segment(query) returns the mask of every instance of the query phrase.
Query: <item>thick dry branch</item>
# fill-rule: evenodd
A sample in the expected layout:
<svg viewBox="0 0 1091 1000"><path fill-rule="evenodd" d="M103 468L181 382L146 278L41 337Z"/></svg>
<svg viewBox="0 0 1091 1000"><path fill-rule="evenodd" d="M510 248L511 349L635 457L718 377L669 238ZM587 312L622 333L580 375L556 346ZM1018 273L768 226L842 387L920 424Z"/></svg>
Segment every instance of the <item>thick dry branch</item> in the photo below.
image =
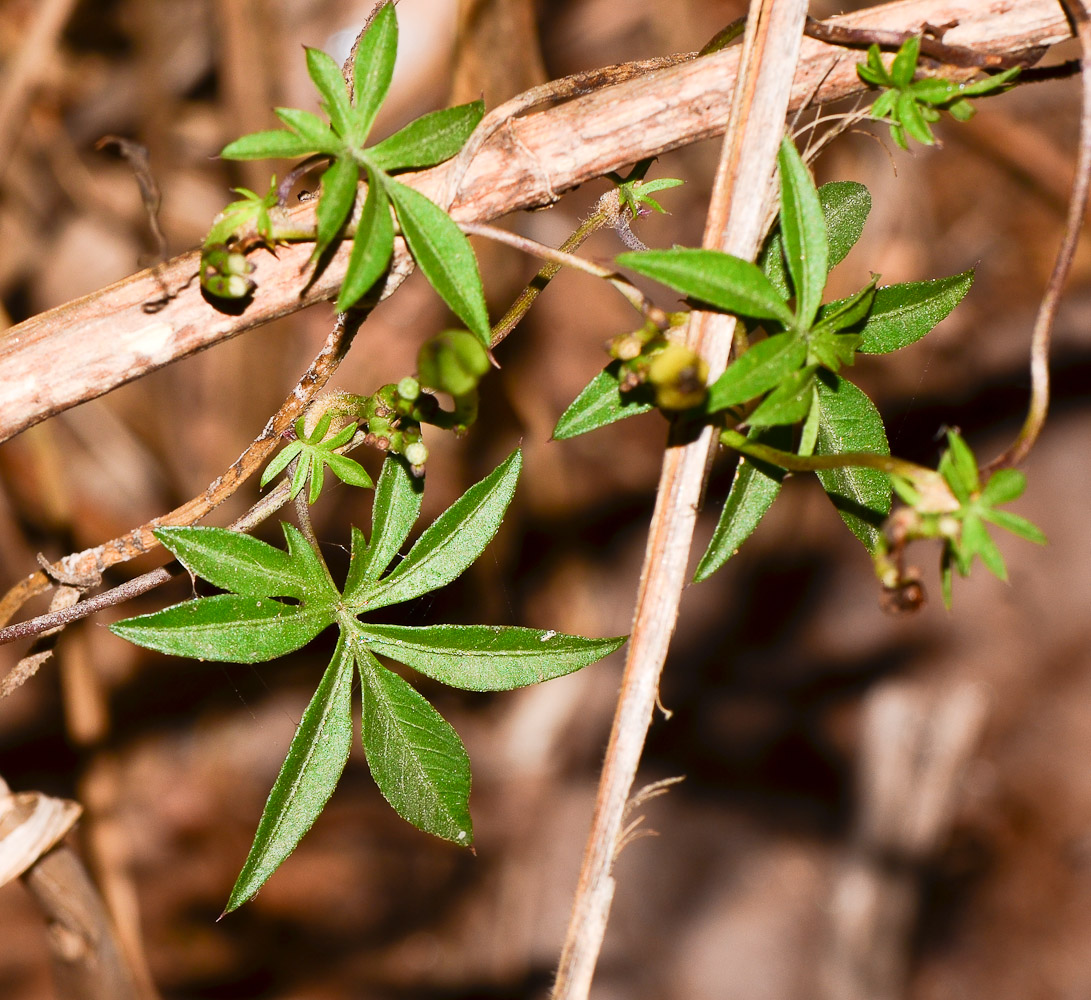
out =
<svg viewBox="0 0 1091 1000"><path fill-rule="evenodd" d="M256 250L258 292L238 315L218 311L203 298L197 279L198 253L181 255L157 270L141 272L98 292L32 318L0 335L0 442L29 426L201 349L336 294L347 261L348 247L343 247L313 284L306 285L308 245L281 248L276 256ZM550 109L522 117L495 131L468 168L453 204L453 216L462 221L489 221L514 210L552 203L562 192L631 163L723 132L741 50L732 48L603 88ZM1069 38L1071 29L1058 0L903 0L831 20L840 26L914 32L927 24L957 24L944 34L944 43L1003 54L1021 53ZM862 91L854 70L860 53L806 38L793 88L792 108L812 99L821 103ZM443 191L451 164L403 178L428 195ZM407 264L403 246L396 253L393 278L378 294L395 287ZM309 205L296 210L302 226L314 207ZM163 282L173 297L163 302Z"/></svg>

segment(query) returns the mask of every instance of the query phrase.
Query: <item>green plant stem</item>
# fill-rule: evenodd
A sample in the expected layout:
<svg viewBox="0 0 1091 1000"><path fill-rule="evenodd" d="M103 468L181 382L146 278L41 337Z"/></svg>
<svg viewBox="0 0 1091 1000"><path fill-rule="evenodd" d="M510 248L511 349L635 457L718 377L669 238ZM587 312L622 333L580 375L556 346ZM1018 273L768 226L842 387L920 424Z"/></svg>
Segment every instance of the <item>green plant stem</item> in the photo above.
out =
<svg viewBox="0 0 1091 1000"><path fill-rule="evenodd" d="M464 233L488 238L515 248L560 266L568 266L595 277L606 280L618 290L641 315L665 329L670 325L670 314L653 305L636 287L612 270L569 253L545 245L530 239L487 224L459 222L459 227Z"/></svg>
<svg viewBox="0 0 1091 1000"><path fill-rule="evenodd" d="M502 318L493 326L491 347L495 347L505 339L525 316L538 296L563 266L560 262L550 262L545 265L522 291ZM610 191L600 199L593 212L557 249L568 254L574 253L591 235L610 221L611 209L603 203L610 197L617 198L616 192Z"/></svg>
<svg viewBox="0 0 1091 1000"><path fill-rule="evenodd" d="M720 439L723 444L748 456L793 472L808 472L847 467L866 467L914 481L923 477L932 478L938 474L934 470L900 458L865 452L849 452L832 455L814 455L804 456L770 447L750 440L735 430L728 429L721 432Z"/></svg>

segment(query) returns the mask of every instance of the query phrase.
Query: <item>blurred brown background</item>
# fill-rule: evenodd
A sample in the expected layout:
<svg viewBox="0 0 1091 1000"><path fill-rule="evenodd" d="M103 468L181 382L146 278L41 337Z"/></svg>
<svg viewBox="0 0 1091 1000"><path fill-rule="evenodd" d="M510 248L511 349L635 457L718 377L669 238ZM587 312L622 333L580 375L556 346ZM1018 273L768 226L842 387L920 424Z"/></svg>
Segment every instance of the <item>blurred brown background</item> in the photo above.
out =
<svg viewBox="0 0 1091 1000"><path fill-rule="evenodd" d="M1087 381L1091 365L1091 249L1081 247L1057 331L1053 420L1026 467L1031 487L1015 508L1046 530L1048 549L1001 537L1011 584L983 574L956 583L954 614L939 606L934 549L914 550L935 599L915 618L884 617L868 559L811 480L793 480L759 531L717 577L687 592L663 691L640 781L685 775L686 781L644 808L648 837L627 846L594 994L598 1000L1068 998L1091 996L1091 693ZM257 668L182 661L141 652L108 634L104 617L68 629L43 673L0 704L0 774L13 786L80 799L87 811L75 838L166 998L543 998L564 930L622 663L621 655L538 689L487 697L421 685L464 738L473 762L477 857L409 829L380 799L357 749L325 815L252 904L216 923L302 709L320 675L324 645ZM270 165L220 163L213 155L232 136L273 125L271 105L314 107L300 45L344 54L371 4L346 0L4 0L0 27L0 288L6 325L100 287L148 263L151 243L131 171L93 143L108 132L145 142L164 197L161 218L173 253L197 244L236 184L265 189ZM859 287L874 270L888 282L951 274L977 263L977 283L965 302L934 334L894 358L862 359L853 374L879 402L896 453L933 464L944 426L959 426L983 458L1000 451L1020 425L1026 400L1029 327L1060 236L1077 118L1077 85L1072 81L1027 87L984 104L973 123L940 125L944 148L903 154L858 133L839 139L816 165L820 177L863 180L876 201L863 240L834 275L834 295ZM627 631L665 429L654 413L561 445L547 441L556 417L604 361L603 341L635 324L619 297L584 276L562 274L499 353L503 369L487 381L481 422L462 443L433 434L424 517L434 516L521 441L527 465L509 520L484 557L458 585L405 610L406 620L516 623L603 635ZM321 306L198 355L35 428L0 449L0 585L31 572L37 550L53 558L122 533L204 489L262 428L330 329L333 309ZM401 0L399 73L379 131L447 101L485 96L490 106L542 79L618 61L695 49L743 10L742 1ZM363 393L411 371L418 343L448 321L437 296L416 278L373 315L336 380ZM0 995L9 1000L50 996L43 925L21 884L0 887ZM662 198L673 214L635 224L649 245L698 242L717 146L711 142L662 158L650 173L688 181ZM368 524L368 495L331 487L315 510L317 532L336 561L351 523ZM602 181L512 225L558 244L607 186ZM535 270L533 262L488 245L478 248L496 316ZM715 472L699 543L708 538L731 473ZM186 580L123 611L151 610L190 594ZM602 233L583 252L607 261L621 244ZM10 81L29 39L35 39L21 92ZM256 485L214 518L219 524L254 500ZM23 650L0 649L4 672ZM33 34L53 14L64 28Z"/></svg>

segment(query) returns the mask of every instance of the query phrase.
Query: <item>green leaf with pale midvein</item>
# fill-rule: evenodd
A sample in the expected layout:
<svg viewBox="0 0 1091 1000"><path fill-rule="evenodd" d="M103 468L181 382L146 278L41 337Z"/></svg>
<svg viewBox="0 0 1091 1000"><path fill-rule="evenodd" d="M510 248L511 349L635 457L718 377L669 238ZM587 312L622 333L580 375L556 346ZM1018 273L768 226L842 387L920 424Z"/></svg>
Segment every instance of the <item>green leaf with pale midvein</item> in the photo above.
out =
<svg viewBox="0 0 1091 1000"><path fill-rule="evenodd" d="M316 240L311 259L318 259L337 236L352 211L355 201L359 178L359 169L356 163L347 156L336 160L321 176L321 192L316 212Z"/></svg>
<svg viewBox="0 0 1091 1000"><path fill-rule="evenodd" d="M775 387L804 364L807 354L807 343L794 333L784 333L769 337L754 344L725 370L710 388L705 406L706 412L711 413L748 401Z"/></svg>
<svg viewBox="0 0 1091 1000"><path fill-rule="evenodd" d="M719 251L696 248L676 247L669 250L654 250L623 253L616 258L619 264L679 291L688 296L734 314L756 318L776 319L789 326L795 318L783 298L756 264Z"/></svg>
<svg viewBox="0 0 1091 1000"><path fill-rule="evenodd" d="M446 585L455 579L476 560L498 529L515 490L522 464L521 450L516 450L488 476L473 486L426 529L401 563L372 589L360 588L352 605L355 613L409 600Z"/></svg>
<svg viewBox="0 0 1091 1000"><path fill-rule="evenodd" d="M398 28L394 4L388 2L378 12L357 46L353 70L354 106L350 115L351 138L359 145L364 143L370 131L377 113L389 90L392 78L398 45Z"/></svg>
<svg viewBox="0 0 1091 1000"><path fill-rule="evenodd" d="M308 579L302 566L294 564L287 552L243 533L216 527L188 526L155 528L154 535L191 573L211 582L214 586L242 595L254 597L290 597L301 599L308 593ZM288 525L281 523L286 533Z"/></svg>
<svg viewBox="0 0 1091 1000"><path fill-rule="evenodd" d="M402 458L389 455L385 460L374 492L372 518L372 536L370 544L363 544L363 534L353 528L352 558L344 592L345 602L354 603L362 590L381 576L401 549L420 513L423 491L423 480L413 476Z"/></svg>
<svg viewBox="0 0 1091 1000"><path fill-rule="evenodd" d="M337 299L337 309L343 312L359 301L371 288L387 268L393 254L394 230L388 197L374 171L368 168L368 192L356 231L344 279Z"/></svg>
<svg viewBox="0 0 1091 1000"><path fill-rule="evenodd" d="M573 672L598 660L620 647L626 641L626 636L595 639L521 627L473 625L444 625L420 627L362 623L356 634L374 652L402 663L442 683L467 690L484 691L507 690L541 682Z"/></svg>
<svg viewBox="0 0 1091 1000"><path fill-rule="evenodd" d="M862 452L889 456L889 448L881 417L868 396L852 383L836 375L828 373L816 380L819 411L819 427L815 455L828 455ZM889 477L879 470L857 466L818 471L818 478L844 521L871 553L879 538L882 523L889 514L892 494Z"/></svg>
<svg viewBox="0 0 1091 1000"><path fill-rule="evenodd" d="M868 316L858 331L861 338L856 350L863 353L887 353L909 345L919 340L947 316L969 291L974 279L973 268L952 276L926 281L896 284L877 288Z"/></svg>
<svg viewBox="0 0 1091 1000"><path fill-rule="evenodd" d="M745 540L752 534L778 495L786 473L783 469L740 455L734 478L712 538L695 571L694 582L700 582L712 575L729 559L735 555ZM752 440L779 449L791 448L792 433L788 427L774 427L766 429L752 429L747 436Z"/></svg>
<svg viewBox="0 0 1091 1000"><path fill-rule="evenodd" d="M351 694L354 662L344 640L340 638L330 664L303 715L278 776L270 793L246 861L231 893L225 912L231 912L254 895L269 877L292 852L321 812L332 793L344 769L352 744Z"/></svg>
<svg viewBox="0 0 1091 1000"><path fill-rule="evenodd" d="M780 227L797 304L797 317L800 328L809 328L821 304L827 276L829 251L823 210L811 176L791 139L785 136L782 140L778 158L780 173L781 199Z"/></svg>
<svg viewBox="0 0 1091 1000"><path fill-rule="evenodd" d="M363 708L362 736L369 767L379 789L398 814L418 828L465 847L474 841L468 803L471 779L468 755L456 732L417 691L402 678L381 665L362 645L357 647L357 660L361 679Z"/></svg>
<svg viewBox="0 0 1091 1000"><path fill-rule="evenodd" d="M860 238L871 207L871 197L866 187L858 182L841 181L826 183L817 189L826 224L828 244L828 267L831 269L841 262ZM777 291L786 298L790 295L783 255L783 241L778 224L773 230L766 242L759 257L758 263Z"/></svg>
<svg viewBox="0 0 1091 1000"><path fill-rule="evenodd" d="M479 269L470 243L448 214L422 194L396 181L387 179L387 190L395 206L401 228L413 257L427 280L451 309L487 347L491 342L491 331Z"/></svg>
<svg viewBox="0 0 1091 1000"><path fill-rule="evenodd" d="M367 150L368 161L381 170L390 171L412 167L417 168L435 165L452 157L460 150L484 115L484 102L478 101L432 112L421 116L381 142Z"/></svg>
<svg viewBox="0 0 1091 1000"><path fill-rule="evenodd" d="M237 663L253 663L271 660L300 648L316 636L335 619L328 605L312 607L282 604L274 599L223 594L184 602L155 613L123 620L110 626L111 632L138 645L166 653L194 658Z"/></svg>
<svg viewBox="0 0 1091 1000"><path fill-rule="evenodd" d="M592 379L560 417L551 436L556 440L563 440L580 435L625 418L647 412L655 408L654 403L641 401L649 394L638 390L622 393L620 389L620 361L614 361Z"/></svg>
<svg viewBox="0 0 1091 1000"><path fill-rule="evenodd" d="M316 48L306 47L305 52L308 74L323 98L321 104L337 133L346 140L350 135L351 112L347 86L337 63L326 53Z"/></svg>

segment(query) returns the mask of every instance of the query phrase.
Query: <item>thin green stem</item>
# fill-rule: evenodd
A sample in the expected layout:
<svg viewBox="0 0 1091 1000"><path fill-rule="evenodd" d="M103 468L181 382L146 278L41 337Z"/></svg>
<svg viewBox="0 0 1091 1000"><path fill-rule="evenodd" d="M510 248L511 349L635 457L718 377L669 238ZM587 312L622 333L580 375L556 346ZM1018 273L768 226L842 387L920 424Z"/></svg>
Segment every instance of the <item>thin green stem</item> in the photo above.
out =
<svg viewBox="0 0 1091 1000"><path fill-rule="evenodd" d="M663 328L670 326L670 315L652 304L638 289L611 269L566 252L545 245L533 240L487 224L460 222L458 227L466 234L484 237L507 245L560 266L568 266L587 274L607 281L619 291L640 314Z"/></svg>
<svg viewBox="0 0 1091 1000"><path fill-rule="evenodd" d="M506 338L524 317L538 296L564 265L554 261L546 264L522 291L502 318L493 326L491 344L494 348ZM559 250L565 253L573 253L596 231L609 223L613 213L603 202L608 195L597 203L595 211L560 245Z"/></svg>
<svg viewBox="0 0 1091 1000"><path fill-rule="evenodd" d="M723 444L752 458L767 462L793 472L809 472L848 467L867 467L915 481L923 478L932 479L939 474L934 470L897 457L864 452L850 452L833 455L816 455L804 456L774 448L750 440L736 430L726 429L721 432L720 439Z"/></svg>

